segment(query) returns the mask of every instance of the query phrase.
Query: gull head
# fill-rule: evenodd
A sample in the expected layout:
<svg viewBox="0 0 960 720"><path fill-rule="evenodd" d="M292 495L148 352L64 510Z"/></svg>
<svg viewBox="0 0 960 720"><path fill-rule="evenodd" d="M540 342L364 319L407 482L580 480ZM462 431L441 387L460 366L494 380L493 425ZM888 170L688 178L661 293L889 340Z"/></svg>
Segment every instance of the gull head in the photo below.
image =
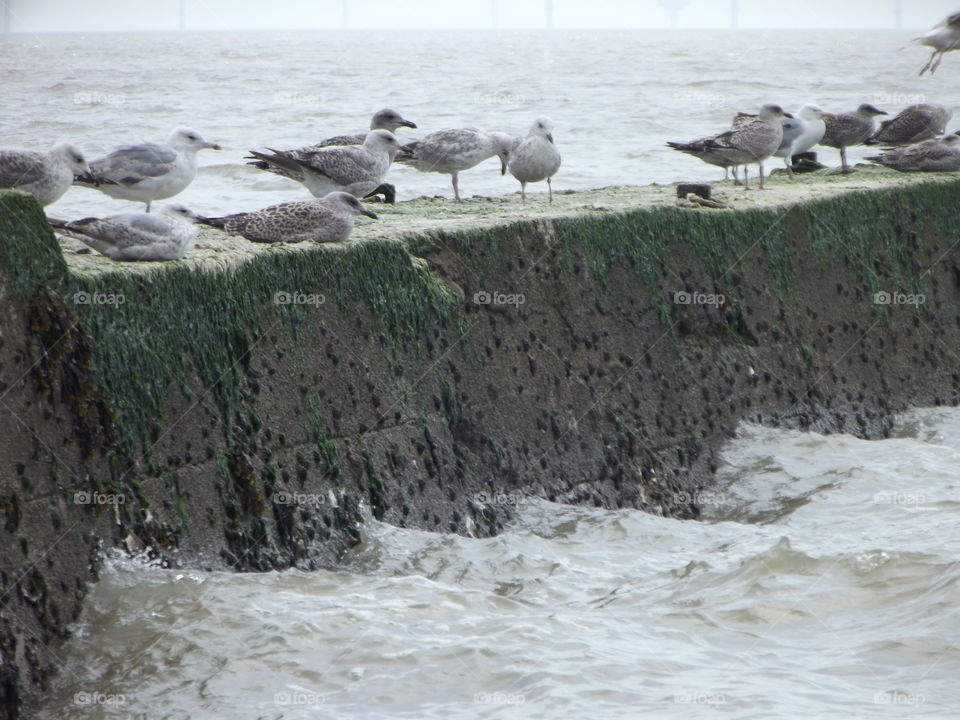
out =
<svg viewBox="0 0 960 720"><path fill-rule="evenodd" d="M766 104L761 107L760 115L770 118L787 118L792 119L793 115L784 111L781 106L774 104Z"/></svg>
<svg viewBox="0 0 960 720"><path fill-rule="evenodd" d="M172 203L164 206L159 212L166 216L189 223L195 223L200 217L184 205L179 203Z"/></svg>
<svg viewBox="0 0 960 720"><path fill-rule="evenodd" d="M417 128L416 123L404 119L397 111L388 108L384 108L373 115L370 126L371 130L383 129L394 133L399 127L407 127L413 129Z"/></svg>
<svg viewBox="0 0 960 720"><path fill-rule="evenodd" d="M371 130L367 135L362 145L371 151L386 152L390 155L391 161L399 151L408 149L401 145L392 132L382 129Z"/></svg>
<svg viewBox="0 0 960 720"><path fill-rule="evenodd" d="M865 103L860 105L857 110L857 114L863 116L870 117L884 115L888 115L888 113L879 109L870 103Z"/></svg>
<svg viewBox="0 0 960 720"><path fill-rule="evenodd" d="M802 119L808 121L814 121L826 118L831 119L835 119L835 116L826 112L817 106L810 104L805 104L796 115Z"/></svg>
<svg viewBox="0 0 960 720"><path fill-rule="evenodd" d="M74 146L68 143L56 144L51 150L49 154L58 158L77 176L91 171L87 161L81 151Z"/></svg>
<svg viewBox="0 0 960 720"><path fill-rule="evenodd" d="M550 143L554 143L553 132L553 123L551 119L545 116L540 116L532 125L529 132L529 136L534 137L538 136L547 139Z"/></svg>
<svg viewBox="0 0 960 720"><path fill-rule="evenodd" d="M191 150L195 152L202 149L207 149L220 150L221 146L215 143L205 141L198 132L189 128L179 128L172 133L167 141L169 145L179 150Z"/></svg>
<svg viewBox="0 0 960 720"><path fill-rule="evenodd" d="M496 154L501 161L501 174L505 175L507 170L510 154L520 141L520 139L508 134L500 132L489 132L488 136L492 142Z"/></svg>
<svg viewBox="0 0 960 720"><path fill-rule="evenodd" d="M379 218L375 213L365 207L359 199L349 193L341 191L335 191L326 195L323 199L326 203L336 205L354 215L364 215L373 219Z"/></svg>

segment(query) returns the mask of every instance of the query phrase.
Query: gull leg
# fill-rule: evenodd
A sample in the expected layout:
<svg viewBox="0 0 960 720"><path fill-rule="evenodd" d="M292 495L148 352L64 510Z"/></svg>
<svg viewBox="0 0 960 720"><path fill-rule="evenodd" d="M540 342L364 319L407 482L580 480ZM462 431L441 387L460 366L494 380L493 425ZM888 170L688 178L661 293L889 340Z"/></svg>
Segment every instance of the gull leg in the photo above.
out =
<svg viewBox="0 0 960 720"><path fill-rule="evenodd" d="M842 169L843 173L850 173L851 171L848 164L846 152L846 147L841 147L840 152L842 164Z"/></svg>
<svg viewBox="0 0 960 720"><path fill-rule="evenodd" d="M145 212L147 213L150 213L151 209L151 201L146 201L145 206L146 204L146 208Z"/></svg>
<svg viewBox="0 0 960 720"><path fill-rule="evenodd" d="M789 152L785 159L786 166L790 179L795 179L795 174L793 170L793 156Z"/></svg>
<svg viewBox="0 0 960 720"><path fill-rule="evenodd" d="M931 75L935 74L940 65L945 54L945 51L940 51L935 54L935 61L930 69Z"/></svg>
<svg viewBox="0 0 960 720"><path fill-rule="evenodd" d="M525 192L526 182L521 182L522 202L524 205L526 201L525 194Z"/></svg>
<svg viewBox="0 0 960 720"><path fill-rule="evenodd" d="M734 185L737 186L742 186L743 184L739 178L739 170L738 166L734 165L733 167Z"/></svg>
<svg viewBox="0 0 960 720"><path fill-rule="evenodd" d="M552 187L551 178L547 178L549 197L549 202L551 203L553 202L552 193Z"/></svg>
<svg viewBox="0 0 960 720"><path fill-rule="evenodd" d="M459 193L458 180L458 173L454 172L452 175L452 183L454 191L455 197L456 202L461 202L461 198Z"/></svg>
<svg viewBox="0 0 960 720"><path fill-rule="evenodd" d="M744 165L744 186L745 190L749 190L749 165Z"/></svg>
<svg viewBox="0 0 960 720"><path fill-rule="evenodd" d="M760 189L764 189L765 185L764 170L764 166L762 161L758 163L759 167L760 183Z"/></svg>

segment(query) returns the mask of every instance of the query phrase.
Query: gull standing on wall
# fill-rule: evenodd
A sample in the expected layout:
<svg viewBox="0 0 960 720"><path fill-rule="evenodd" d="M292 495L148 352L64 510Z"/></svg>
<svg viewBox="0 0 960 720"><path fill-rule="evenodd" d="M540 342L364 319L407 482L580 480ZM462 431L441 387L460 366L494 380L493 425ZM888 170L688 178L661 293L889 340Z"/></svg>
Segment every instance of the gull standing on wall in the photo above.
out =
<svg viewBox="0 0 960 720"><path fill-rule="evenodd" d="M508 163L508 170L521 184L522 200L525 204L525 192L527 183L546 180L548 185L549 201L552 202L552 177L561 167L561 157L554 144L552 121L546 117L540 117L533 123L528 134L510 153Z"/></svg>
<svg viewBox="0 0 960 720"><path fill-rule="evenodd" d="M20 190L32 194L44 206L50 205L61 197L71 186L77 176L89 172L90 168L81 151L72 145L64 143L56 145L47 152L20 150L0 150L0 188Z"/></svg>
<svg viewBox="0 0 960 720"><path fill-rule="evenodd" d="M144 202L149 213L152 201L173 197L185 189L194 179L197 173L196 154L201 149L221 149L218 144L206 141L195 131L188 128L179 128L172 133L165 144L147 142L118 147L103 158L90 162L90 172L79 177L74 184L89 187L94 187L112 198Z"/></svg>

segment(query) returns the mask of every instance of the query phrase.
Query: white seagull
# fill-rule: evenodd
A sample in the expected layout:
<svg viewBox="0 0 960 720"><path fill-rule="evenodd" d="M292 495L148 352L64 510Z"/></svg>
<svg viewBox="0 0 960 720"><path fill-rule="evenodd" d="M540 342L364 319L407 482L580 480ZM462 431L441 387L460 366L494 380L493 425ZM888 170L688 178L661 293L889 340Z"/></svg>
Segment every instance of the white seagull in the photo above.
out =
<svg viewBox="0 0 960 720"><path fill-rule="evenodd" d="M552 185L551 180L561 166L561 156L554 144L552 121L546 117L540 117L533 123L528 134L510 153L508 163L508 170L521 184L522 200L525 204L525 191L527 183L546 180L548 185L549 201L552 202Z"/></svg>
<svg viewBox="0 0 960 720"><path fill-rule="evenodd" d="M406 145L406 150L398 155L396 161L413 167L422 172L434 172L450 174L456 201L461 202L458 179L459 172L472 168L491 157L498 156L501 162L501 175L506 173L510 151L520 140L508 134L497 132L487 132L474 128L458 128L436 131Z"/></svg>
<svg viewBox="0 0 960 720"><path fill-rule="evenodd" d="M218 144L205 141L196 131L186 128L180 128L172 133L165 144L147 142L118 147L103 158L90 162L90 172L77 179L76 184L89 187L95 187L112 198L142 202L146 204L146 212L150 211L152 201L173 197L185 189L193 180L197 174L196 153L202 149L221 149Z"/></svg>
<svg viewBox="0 0 960 720"><path fill-rule="evenodd" d="M946 52L960 49L960 11L952 14L922 37L915 38L914 42L934 49L928 62L920 72L920 77L928 71L933 75L939 67Z"/></svg>
<svg viewBox="0 0 960 720"><path fill-rule="evenodd" d="M101 219L90 218L69 222L51 219L50 224L63 234L76 238L114 261L163 261L181 259L194 245L199 229L193 224L199 218L182 204L171 204L152 214L140 212L122 214Z"/></svg>
<svg viewBox="0 0 960 720"><path fill-rule="evenodd" d="M808 104L803 106L793 118L782 118L783 137L780 147L774 154L775 157L783 157L790 177L794 177L793 167L793 157L808 151L820 143L826 132L826 123L825 118L834 119L833 115L825 112L817 106Z"/></svg>
<svg viewBox="0 0 960 720"><path fill-rule="evenodd" d="M57 144L47 152L19 150L0 150L0 188L9 188L21 190L34 195L43 207L51 204L61 197L72 185L76 176L88 172L90 168L81 151L71 144Z"/></svg>

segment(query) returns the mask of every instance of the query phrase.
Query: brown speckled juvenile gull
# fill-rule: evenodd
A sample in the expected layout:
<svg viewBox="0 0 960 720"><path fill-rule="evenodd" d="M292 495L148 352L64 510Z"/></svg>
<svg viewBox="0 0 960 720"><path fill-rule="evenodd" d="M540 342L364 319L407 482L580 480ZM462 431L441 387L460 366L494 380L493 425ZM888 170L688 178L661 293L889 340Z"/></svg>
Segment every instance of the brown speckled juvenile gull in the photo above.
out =
<svg viewBox="0 0 960 720"><path fill-rule="evenodd" d="M553 201L551 180L561 166L561 156L554 144L552 121L546 117L540 117L532 125L527 136L509 152L508 170L521 184L522 200L525 204L525 191L527 183L546 180L548 185L549 201Z"/></svg>
<svg viewBox="0 0 960 720"><path fill-rule="evenodd" d="M744 166L745 188L749 189L748 165L755 163L759 164L760 180L760 188L764 188L765 180L763 163L777 151L781 144L783 137L782 117L793 118L778 105L768 104L762 107L759 114L755 116L744 114L738 115L731 130L721 134L706 143L707 147L718 151L722 151L731 163Z"/></svg>
<svg viewBox="0 0 960 720"><path fill-rule="evenodd" d="M382 129L395 133L401 127L416 129L418 126L414 122L406 120L395 110L385 108L374 114L370 124L370 130ZM364 143L367 132L335 136L323 140L308 148L301 148L301 150L316 149L333 146L359 145Z"/></svg>
<svg viewBox="0 0 960 720"><path fill-rule="evenodd" d="M194 179L197 173L196 154L201 149L221 149L218 144L205 141L198 132L187 128L180 128L172 132L165 144L149 142L118 147L103 158L90 162L90 172L79 177L75 184L95 188L112 198L142 202L146 204L146 212L150 211L152 201L173 197L185 189Z"/></svg>
<svg viewBox="0 0 960 720"><path fill-rule="evenodd" d="M944 138L929 140L917 144L891 149L880 156L868 157L870 161L904 172L960 172L960 136L951 135Z"/></svg>
<svg viewBox="0 0 960 720"><path fill-rule="evenodd" d="M942 136L953 114L952 110L944 105L928 103L922 103L908 107L892 119L881 123L881 128L873 137L865 142L869 145L904 145L917 143Z"/></svg>
<svg viewBox="0 0 960 720"><path fill-rule="evenodd" d="M491 157L498 156L501 161L501 174L505 174L511 149L520 141L514 137L500 132L487 132L474 128L457 128L441 130L431 133L419 140L408 143L405 151L398 154L396 161L413 167L422 172L437 172L451 175L456 202L461 202L459 190L458 177L459 172L472 168Z"/></svg>
<svg viewBox="0 0 960 720"><path fill-rule="evenodd" d="M836 115L833 119L828 118L826 124L826 133L821 141L822 145L839 149L840 151L843 172L848 173L852 171L847 161L846 148L862 144L870 138L876 130L876 116L889 114L868 103L864 103L855 111Z"/></svg>
<svg viewBox="0 0 960 720"><path fill-rule="evenodd" d="M283 203L252 212L235 214L218 218L199 218L198 222L224 230L229 233L241 235L251 241L271 243L277 242L292 243L310 240L319 243L347 241L353 229L355 216L361 214L376 219L377 215L364 207L356 197L346 192L335 191L322 198L308 201Z"/></svg>
<svg viewBox="0 0 960 720"><path fill-rule="evenodd" d="M379 129L368 133L362 145L337 146L280 151L273 150L269 153L251 151L250 155L255 161L248 164L289 178L301 183L316 197L323 197L334 191L345 191L357 197L364 197L380 186L401 145L390 131Z"/></svg>
<svg viewBox="0 0 960 720"><path fill-rule="evenodd" d="M58 144L46 152L19 150L0 150L0 188L17 189L34 195L43 206L51 204L60 198L73 184L75 177L90 170L82 153L74 146L67 144Z"/></svg>
<svg viewBox="0 0 960 720"><path fill-rule="evenodd" d="M929 70L931 74L935 74L941 63L945 53L954 50L960 49L960 11L949 16L925 35L913 40L918 44L933 48L933 52L929 60L920 73L921 77Z"/></svg>
<svg viewBox="0 0 960 720"><path fill-rule="evenodd" d="M725 180L729 179L730 168L733 168L735 183L740 184L737 174L737 166L722 149L716 148L716 139L720 133L685 143L681 142L668 142L667 146L679 151L693 156L708 164L725 168Z"/></svg>
<svg viewBox="0 0 960 720"><path fill-rule="evenodd" d="M198 217L183 205L173 204L163 208L160 213L149 214L141 212L121 214L102 219L90 218L69 222L54 219L50 220L51 225L61 233L80 240L103 255L115 261L163 261L179 259L185 256L194 245L198 230L194 223Z"/></svg>

